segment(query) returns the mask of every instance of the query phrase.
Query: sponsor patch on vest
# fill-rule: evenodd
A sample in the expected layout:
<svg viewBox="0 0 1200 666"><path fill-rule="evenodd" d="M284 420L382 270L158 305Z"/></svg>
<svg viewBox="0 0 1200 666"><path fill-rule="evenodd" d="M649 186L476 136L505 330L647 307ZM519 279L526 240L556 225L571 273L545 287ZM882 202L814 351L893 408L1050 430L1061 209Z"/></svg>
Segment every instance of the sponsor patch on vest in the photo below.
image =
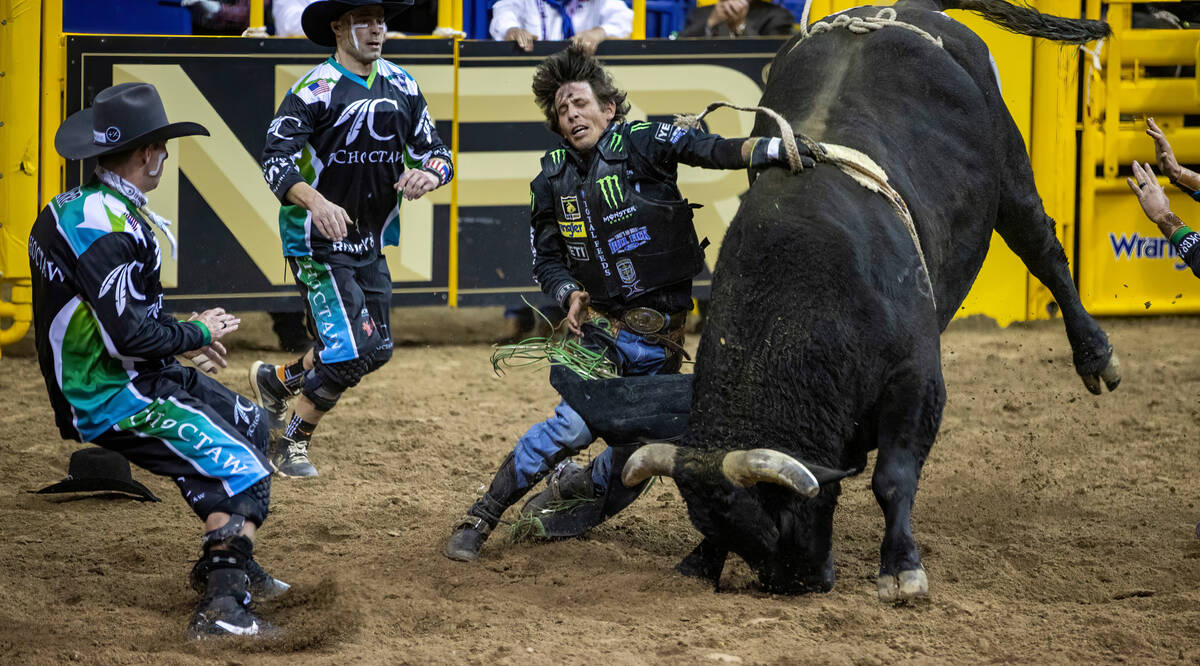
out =
<svg viewBox="0 0 1200 666"><path fill-rule="evenodd" d="M660 142L665 142L669 139L671 131L671 125L663 123L658 123L655 135L655 139Z"/></svg>
<svg viewBox="0 0 1200 666"><path fill-rule="evenodd" d="M683 128L675 128L671 135L670 140L670 144L675 144L687 131Z"/></svg>
<svg viewBox="0 0 1200 666"><path fill-rule="evenodd" d="M609 239L608 243L610 251L614 254L621 254L629 252L643 245L651 240L646 226L627 229L619 232Z"/></svg>
<svg viewBox="0 0 1200 666"><path fill-rule="evenodd" d="M567 238L587 238L587 234L583 222L571 222L559 220L558 224L561 235Z"/></svg>
<svg viewBox="0 0 1200 666"><path fill-rule="evenodd" d="M585 243L577 243L567 242L566 244L569 255L573 260L582 261L588 261L589 257Z"/></svg>
<svg viewBox="0 0 1200 666"><path fill-rule="evenodd" d="M605 204L609 210L615 210L623 203L625 199L619 176L615 174L611 174L600 178L596 181L596 185L600 188Z"/></svg>
<svg viewBox="0 0 1200 666"><path fill-rule="evenodd" d="M639 279L631 259L627 258L620 258L615 264L618 274L626 291L626 298L633 296L644 291L639 284Z"/></svg>
<svg viewBox="0 0 1200 666"><path fill-rule="evenodd" d="M630 206L623 209L605 215L602 219L605 223L612 224L623 222L630 218L637 210L636 206Z"/></svg>
<svg viewBox="0 0 1200 666"><path fill-rule="evenodd" d="M578 204L578 198L574 195L568 196L560 196L560 202L562 210L563 219L570 221L580 220L582 216Z"/></svg>

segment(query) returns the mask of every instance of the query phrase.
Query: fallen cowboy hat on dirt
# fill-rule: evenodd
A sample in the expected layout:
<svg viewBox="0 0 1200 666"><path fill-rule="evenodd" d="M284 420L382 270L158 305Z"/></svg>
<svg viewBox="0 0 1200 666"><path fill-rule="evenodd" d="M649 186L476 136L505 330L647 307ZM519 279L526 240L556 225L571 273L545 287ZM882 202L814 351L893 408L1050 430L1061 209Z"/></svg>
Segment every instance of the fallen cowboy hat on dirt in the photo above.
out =
<svg viewBox="0 0 1200 666"><path fill-rule="evenodd" d="M117 491L132 494L144 501L162 501L147 488L132 478L128 461L119 453L98 447L90 447L72 452L69 463L68 476L59 482L38 490L38 494L107 491Z"/></svg>
<svg viewBox="0 0 1200 666"><path fill-rule="evenodd" d="M153 85L145 83L123 83L104 89L97 94L92 105L69 116L59 127L55 136L55 148L64 158L76 160L91 158L132 149L156 142L185 136L198 135L209 136L208 130L200 124L192 122L169 123L158 91Z"/></svg>
<svg viewBox="0 0 1200 666"><path fill-rule="evenodd" d="M317 0L306 7L301 18L303 33L313 42L321 46L330 47L336 46L336 37L330 24L338 19L346 12L359 7L380 5L384 8L385 20L391 18L414 4L414 0Z"/></svg>

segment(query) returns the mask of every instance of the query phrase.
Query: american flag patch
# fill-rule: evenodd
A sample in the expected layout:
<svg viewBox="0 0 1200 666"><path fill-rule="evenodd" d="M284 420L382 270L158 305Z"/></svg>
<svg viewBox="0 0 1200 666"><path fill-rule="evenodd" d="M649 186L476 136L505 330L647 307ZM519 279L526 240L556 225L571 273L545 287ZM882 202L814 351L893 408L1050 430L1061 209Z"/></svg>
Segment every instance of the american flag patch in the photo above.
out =
<svg viewBox="0 0 1200 666"><path fill-rule="evenodd" d="M313 83L305 88L314 95L321 95L327 93L331 90L327 80L322 79Z"/></svg>
<svg viewBox="0 0 1200 666"><path fill-rule="evenodd" d="M430 158L424 163L423 168L434 172L439 176L442 184L448 183L450 176L450 168L447 162L439 158Z"/></svg>

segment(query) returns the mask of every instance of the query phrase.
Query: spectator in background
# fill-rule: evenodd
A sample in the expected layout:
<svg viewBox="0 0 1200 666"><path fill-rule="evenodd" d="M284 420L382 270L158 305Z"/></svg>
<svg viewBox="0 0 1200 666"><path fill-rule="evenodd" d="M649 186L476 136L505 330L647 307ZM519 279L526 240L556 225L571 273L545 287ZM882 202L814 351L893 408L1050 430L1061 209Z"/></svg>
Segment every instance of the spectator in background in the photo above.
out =
<svg viewBox="0 0 1200 666"><path fill-rule="evenodd" d="M249 27L250 0L180 0L179 5L191 10L194 35L244 35ZM264 0L264 20L270 25L271 0Z"/></svg>
<svg viewBox="0 0 1200 666"><path fill-rule="evenodd" d="M633 10L622 0L498 0L494 6L489 31L494 40L516 41L519 47L527 52L532 50L534 41L569 40L583 48L589 54L594 53L598 44L608 38L629 38L632 33Z"/></svg>
<svg viewBox="0 0 1200 666"><path fill-rule="evenodd" d="M273 0L272 11L275 27L275 35L281 37L303 37L304 35L301 25L301 17L305 8L315 0Z"/></svg>
<svg viewBox="0 0 1200 666"><path fill-rule="evenodd" d="M682 37L734 37L772 35L791 35L795 19L786 8L763 0L719 0L714 4L695 8L689 13L684 30L678 35Z"/></svg>

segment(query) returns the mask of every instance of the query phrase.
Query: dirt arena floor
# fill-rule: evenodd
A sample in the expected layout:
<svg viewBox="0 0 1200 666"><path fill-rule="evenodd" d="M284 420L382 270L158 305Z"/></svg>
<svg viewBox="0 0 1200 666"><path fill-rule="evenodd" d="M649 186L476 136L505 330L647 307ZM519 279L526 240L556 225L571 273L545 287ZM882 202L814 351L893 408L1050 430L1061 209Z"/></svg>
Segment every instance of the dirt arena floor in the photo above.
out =
<svg viewBox="0 0 1200 666"><path fill-rule="evenodd" d="M164 503L28 494L63 477L73 444L58 438L35 360L17 348L0 363L0 662L14 664L393 663L813 663L830 664L1014 662L1059 663L1200 661L1200 539L1196 538L1200 468L1196 430L1200 389L1200 321L1191 318L1104 321L1123 363L1124 381L1116 393L1092 397L1075 375L1059 321L999 328L983 322L954 323L942 340L949 399L941 432L923 476L913 522L931 584L929 602L895 608L877 603L874 584L882 522L865 474L846 482L836 522L837 587L826 595L783 597L762 593L745 565L732 556L719 593L671 569L699 540L669 479L632 507L582 540L546 544L512 543L498 530L475 565L450 562L439 553L444 538L525 428L548 414L556 400L541 371L492 376L487 340L499 324L499 309L456 314L437 311L396 312L398 348L392 362L344 398L319 429L311 454L322 475L316 480L278 480L257 554L264 567L295 585L293 593L261 611L287 633L261 641L188 644L182 632L195 597L185 584L200 528L170 481L133 471ZM246 367L257 356L281 362L264 319L248 318L222 380L244 392Z"/></svg>

